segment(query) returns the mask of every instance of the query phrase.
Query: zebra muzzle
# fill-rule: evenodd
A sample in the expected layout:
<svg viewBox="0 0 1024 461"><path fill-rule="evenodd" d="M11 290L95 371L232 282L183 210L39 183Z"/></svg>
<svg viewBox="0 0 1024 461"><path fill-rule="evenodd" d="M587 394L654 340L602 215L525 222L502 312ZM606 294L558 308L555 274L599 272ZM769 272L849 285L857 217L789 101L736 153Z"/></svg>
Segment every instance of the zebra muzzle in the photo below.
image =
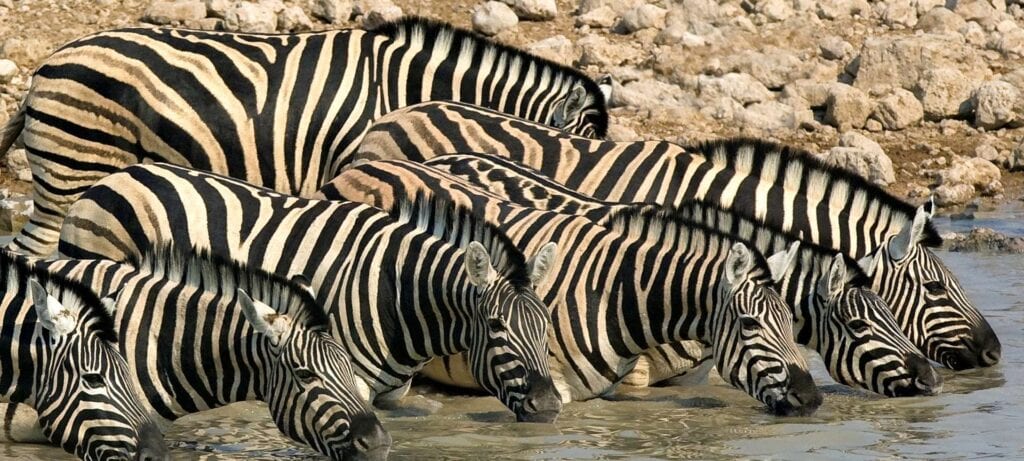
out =
<svg viewBox="0 0 1024 461"><path fill-rule="evenodd" d="M353 417L350 434L352 443L344 453L344 459L354 461L382 461L387 459L392 441L390 434L385 430L373 413L367 413Z"/></svg>

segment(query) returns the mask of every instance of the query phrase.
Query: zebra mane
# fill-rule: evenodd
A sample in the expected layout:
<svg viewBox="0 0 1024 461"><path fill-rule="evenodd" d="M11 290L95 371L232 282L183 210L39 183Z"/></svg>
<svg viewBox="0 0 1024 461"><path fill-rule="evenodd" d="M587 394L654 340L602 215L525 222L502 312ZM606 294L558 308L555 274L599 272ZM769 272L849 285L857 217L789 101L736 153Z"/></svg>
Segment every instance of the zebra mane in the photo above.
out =
<svg viewBox="0 0 1024 461"><path fill-rule="evenodd" d="M118 338L113 315L101 301L101 297L87 285L59 274L35 267L34 262L24 256L15 254L5 250L0 250L0 273L6 280L6 289L19 293L28 301L28 280L33 277L44 287L49 294L60 301L62 305L71 311L77 312L80 318L89 318L88 328L102 340L111 343L118 343Z"/></svg>
<svg viewBox="0 0 1024 461"><path fill-rule="evenodd" d="M521 63L534 62L538 64L538 72L546 67L552 71L552 75L564 74L583 85L587 93L598 100L601 106L606 106L607 102L597 82L578 69L529 53L521 49L498 42L470 30L464 29L445 22L413 15L408 15L396 20L382 24L373 30L373 32L393 37L402 36L412 37L417 35L413 32L421 32L425 44L447 39L452 43L451 50L462 50L469 44L473 44L477 50L493 49L497 56L504 55L511 59L519 58ZM597 126L599 135L603 136L607 131L608 124L607 111L602 110Z"/></svg>
<svg viewBox="0 0 1024 461"><path fill-rule="evenodd" d="M799 148L751 138L738 137L734 138L701 142L694 146L684 146L687 152L705 157L709 159L721 158L729 168L735 168L736 164L745 161L747 155L752 155L754 162L748 162L754 170L753 175L757 176L758 161L771 153L779 153L779 171L786 171L791 164L797 164L803 167L804 171L819 171L824 173L830 184L844 183L852 190L864 190L869 197L877 200L880 205L889 209L895 214L905 215L908 223L913 221L916 211L916 207L892 195L880 187L868 181L864 178L846 169L826 163L809 152ZM942 239L932 221L925 228L923 239L920 243L926 246L935 247L941 246ZM752 150L753 154L746 154L747 150Z"/></svg>
<svg viewBox="0 0 1024 461"><path fill-rule="evenodd" d="M753 278L758 281L771 283L771 275L766 259L752 242L739 237L722 232L712 227L686 219L674 208L655 204L636 203L628 204L609 213L603 221L609 229L628 235L635 236L646 240L663 242L669 239L682 240L688 236L697 238L705 241L720 240L723 246L738 242L747 246L754 258Z"/></svg>
<svg viewBox="0 0 1024 461"><path fill-rule="evenodd" d="M326 331L329 327L329 318L323 308L316 300L308 287L294 280L257 268L248 266L242 262L216 254L204 249L186 249L164 244L147 247L140 258L128 262L139 269L150 272L156 276L172 281L179 282L224 295L229 299L234 298L236 289L244 289L253 300L258 300L276 309L285 308L283 314L287 314L296 322L311 330Z"/></svg>
<svg viewBox="0 0 1024 461"><path fill-rule="evenodd" d="M523 287L531 285L526 257L503 231L474 214L472 210L435 195L428 197L419 191L411 200L405 197L399 198L389 213L399 222L410 224L423 231L431 233L437 237L463 249L472 241L476 241L486 248L496 271L516 286Z"/></svg>

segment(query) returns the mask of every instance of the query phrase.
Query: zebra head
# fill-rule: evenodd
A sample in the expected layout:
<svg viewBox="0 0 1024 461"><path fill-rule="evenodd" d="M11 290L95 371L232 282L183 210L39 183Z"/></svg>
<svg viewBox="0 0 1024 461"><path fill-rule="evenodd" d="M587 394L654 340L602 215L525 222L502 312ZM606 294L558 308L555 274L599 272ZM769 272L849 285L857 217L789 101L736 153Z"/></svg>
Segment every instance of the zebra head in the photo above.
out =
<svg viewBox="0 0 1024 461"><path fill-rule="evenodd" d="M252 325L264 349L269 352L263 396L279 429L293 439L306 444L335 460L385 460L390 448L391 438L360 395L348 355L343 348L328 332L326 315L322 312L309 312L313 292L305 287L309 296L303 303L307 311L285 314L260 301L255 301L242 289L237 290L237 298L247 321Z"/></svg>
<svg viewBox="0 0 1024 461"><path fill-rule="evenodd" d="M793 320L791 310L772 286L772 281L763 259L753 253L743 243L734 243L725 262L725 277L719 285L719 299L711 319L712 351L720 374L729 383L761 401L776 415L807 415L813 413L822 402L822 397L809 373L807 363L798 351L793 338Z"/></svg>
<svg viewBox="0 0 1024 461"><path fill-rule="evenodd" d="M35 343L38 348L34 403L44 435L66 451L86 460L158 460L169 459L160 429L138 402L142 392L136 392L128 365L118 349L114 323L110 313L114 301L109 298L99 299L78 287L49 284L50 292L36 278L28 278L28 302L32 304L38 327Z"/></svg>
<svg viewBox="0 0 1024 461"><path fill-rule="evenodd" d="M794 241L789 252L781 252L769 257L769 265L777 284L787 289L794 288L785 285L787 281L799 280L799 273L806 272L815 292L808 298L813 305L803 316L816 324L813 335L805 343L819 352L833 379L842 384L863 388L891 397L935 394L941 389L942 379L925 358L901 331L888 306L878 295L863 286L864 276L855 266L848 266L844 255L833 253L829 256L821 257L810 249L799 251L800 243ZM783 268L778 268L779 258L784 259Z"/></svg>
<svg viewBox="0 0 1024 461"><path fill-rule="evenodd" d="M515 413L517 420L523 422L553 422L561 411L562 401L554 386L549 369L547 341L550 313L533 289L550 271L555 260L556 246L552 241L546 244L525 264L525 278L520 274L504 275L495 270L487 249L475 240L469 244L464 253L466 273L476 292L477 300L471 328L471 344L467 352L470 369L481 387L496 396Z"/></svg>
<svg viewBox="0 0 1024 461"><path fill-rule="evenodd" d="M608 125L607 104L612 94L613 81L611 75L605 75L596 84L588 79L575 83L563 98L552 103L549 125L575 135L598 139L604 138L606 134Z"/></svg>
<svg viewBox="0 0 1024 461"><path fill-rule="evenodd" d="M889 237L875 252L864 257L858 262L872 280L874 290L888 303L904 332L913 343L930 358L953 370L991 366L999 362L1001 355L1001 345L990 325L968 299L958 280L927 246L937 246L937 237L929 237L929 231L934 205L930 202L918 208L913 221L906 224L898 234Z"/></svg>

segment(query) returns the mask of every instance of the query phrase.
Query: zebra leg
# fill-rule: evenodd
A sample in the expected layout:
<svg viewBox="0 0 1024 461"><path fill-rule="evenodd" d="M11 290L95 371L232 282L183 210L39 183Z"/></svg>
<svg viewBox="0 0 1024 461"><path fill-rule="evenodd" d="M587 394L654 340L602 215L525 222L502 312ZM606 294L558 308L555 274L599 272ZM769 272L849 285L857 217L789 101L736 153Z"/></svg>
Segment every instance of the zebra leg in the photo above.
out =
<svg viewBox="0 0 1024 461"><path fill-rule="evenodd" d="M411 380L400 387L377 395L374 400L374 405L381 409L396 412L403 416L427 416L435 413L444 405L439 402L420 395L408 396L407 394L411 386Z"/></svg>
<svg viewBox="0 0 1024 461"><path fill-rule="evenodd" d="M75 190L67 190L56 185L46 186L55 183L60 184L62 180L43 173L43 167L36 164L37 160L30 153L30 163L33 167L33 207L30 214L28 223L23 227L7 248L23 254L39 257L48 257L56 251L62 225L70 205L83 193L81 189ZM87 179L89 186L103 176Z"/></svg>
<svg viewBox="0 0 1024 461"><path fill-rule="evenodd" d="M43 443L48 444L51 442L44 435L38 421L38 415L35 410L25 404L7 403L0 403L0 413L4 416L0 424L0 442L7 443Z"/></svg>

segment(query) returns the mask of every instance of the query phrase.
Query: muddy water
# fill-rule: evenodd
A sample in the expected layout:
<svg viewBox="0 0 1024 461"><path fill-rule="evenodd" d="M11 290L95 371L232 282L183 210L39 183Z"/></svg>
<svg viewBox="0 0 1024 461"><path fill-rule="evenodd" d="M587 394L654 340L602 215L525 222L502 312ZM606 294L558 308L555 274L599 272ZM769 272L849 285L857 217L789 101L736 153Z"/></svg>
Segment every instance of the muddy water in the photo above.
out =
<svg viewBox="0 0 1024 461"><path fill-rule="evenodd" d="M568 405L556 425L517 424L495 399L483 397L448 397L422 387L413 390L445 404L441 411L431 416L380 413L395 441L392 460L517 459L733 459L738 458L809 459L871 459L901 457L923 459L1005 458L1024 458L1024 349L1024 256L943 253L941 257L953 269L1000 336L1003 346L1003 362L994 368L956 373L942 370L946 383L943 394L931 398L882 399L832 383L818 361L813 374L826 393L825 403L812 418L779 418L767 415L754 400L714 379L709 384L690 388L653 389L626 393L617 401L593 401ZM316 454L281 437L261 404L242 404L178 420L167 435L179 459L316 459ZM0 444L0 459L47 459L68 458L61 450L44 446ZM1020 224L993 220L1001 230L1020 234ZM946 229L961 225L944 223Z"/></svg>

